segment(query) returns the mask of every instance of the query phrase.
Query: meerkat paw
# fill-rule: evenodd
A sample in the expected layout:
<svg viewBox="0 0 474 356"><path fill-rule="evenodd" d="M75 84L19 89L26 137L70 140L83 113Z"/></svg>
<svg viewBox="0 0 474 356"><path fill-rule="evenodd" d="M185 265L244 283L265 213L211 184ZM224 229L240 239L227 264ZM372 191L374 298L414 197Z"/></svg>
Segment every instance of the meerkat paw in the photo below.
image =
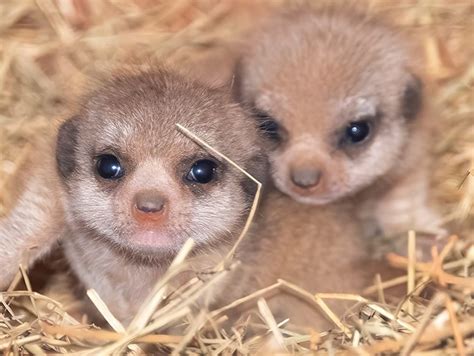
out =
<svg viewBox="0 0 474 356"><path fill-rule="evenodd" d="M391 252L407 257L408 249L407 235L410 230L415 231L416 235L416 256L419 261L427 261L431 260L431 250L433 246L441 248L446 244L449 233L442 225L440 216L433 210L426 206L422 206L415 209L406 206L402 209L379 210L378 221L385 243L381 243L380 254Z"/></svg>
<svg viewBox="0 0 474 356"><path fill-rule="evenodd" d="M446 230L440 229L438 233L415 232L416 239L415 252L416 260L422 262L428 262L432 260L432 250L435 246L439 252L448 242L450 236ZM376 255L380 257L389 253L394 253L401 256L408 257L408 232L395 235L382 237L378 244L377 248L375 250Z"/></svg>
<svg viewBox="0 0 474 356"><path fill-rule="evenodd" d="M413 205L408 202L401 202L391 205L381 205L376 214L376 218L382 231L385 236L394 236L402 234L412 230L423 234L437 236L440 238L448 234L442 225L442 220L439 214L430 207L423 204Z"/></svg>

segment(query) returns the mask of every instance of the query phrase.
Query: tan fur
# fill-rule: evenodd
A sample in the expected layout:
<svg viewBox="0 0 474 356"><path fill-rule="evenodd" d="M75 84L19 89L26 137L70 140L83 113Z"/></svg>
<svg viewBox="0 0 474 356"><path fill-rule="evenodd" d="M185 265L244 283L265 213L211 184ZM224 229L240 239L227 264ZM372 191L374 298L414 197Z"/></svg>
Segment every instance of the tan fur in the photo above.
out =
<svg viewBox="0 0 474 356"><path fill-rule="evenodd" d="M428 198L428 178L430 161L426 147L433 119L425 104L421 109L409 101L413 96L404 102L405 93L420 95L417 80L423 78L418 54L405 37L387 25L356 11L340 7L323 10L300 9L277 17L257 34L237 70L238 84L236 89L240 99L254 110L274 118L281 126L281 140L270 156L273 180L280 190L303 203L321 205L347 197L352 197L360 207L363 216L376 222L375 227L381 228L386 235L395 235L411 229L441 234L439 217L433 210ZM377 117L367 142L350 146L337 143L346 125L367 115ZM291 169L311 167L322 172L318 185L309 189L301 189L290 181Z"/></svg>

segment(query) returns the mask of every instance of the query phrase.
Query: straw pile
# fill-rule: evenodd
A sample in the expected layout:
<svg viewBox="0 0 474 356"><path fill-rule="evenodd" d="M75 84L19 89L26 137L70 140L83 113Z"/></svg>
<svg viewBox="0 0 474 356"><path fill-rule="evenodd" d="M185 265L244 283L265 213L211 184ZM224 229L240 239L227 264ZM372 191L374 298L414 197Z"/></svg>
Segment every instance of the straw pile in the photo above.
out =
<svg viewBox="0 0 474 356"><path fill-rule="evenodd" d="M433 251L432 263L416 263L394 255L389 256L391 263L408 271L406 276L390 281L379 281L365 291L368 296L319 294L315 296L284 281L279 281L269 289L284 289L303 298L312 298L324 309L326 299L353 300L354 306L344 319L333 319L335 327L329 331L303 330L297 333L286 328L287 321L275 320L264 299L270 290L264 290L247 298L254 301L259 312L228 329L222 327L226 309L210 312L191 313L192 303L227 272L222 268L205 280L193 280L164 300L168 281L185 266L184 259L192 245L186 245L168 273L158 285L130 327L125 330L92 291L89 296L110 325L109 331L81 323L65 312L73 309L74 299L67 295L65 284L55 281L51 298L33 291L25 271L20 272L17 281L23 278L25 286L0 294L0 350L6 354L38 353L69 353L108 354L121 352L206 353L253 353L270 339L276 348L284 352L304 352L309 350L323 354L412 354L434 355L474 353L474 304L473 300L474 224L474 119L472 86L474 81L473 6L471 0L409 0L399 1L375 0L370 2L371 10L391 15L399 24L420 35L426 51L428 71L438 88L433 100L438 109L441 131L432 145L437 164L432 175L434 189L447 223L461 238L453 237L443 251ZM254 2L250 0L228 1L207 0L195 1L108 0L100 1L74 0L11 0L0 3L0 210L8 200L7 182L28 150L28 143L34 136L46 133L54 120L61 116L78 92L89 70L118 63L133 55L169 60L182 65L219 58L220 49L241 42L247 33L275 8L286 5L284 0ZM408 284L408 295L401 300L389 297L387 287ZM185 331L179 335L162 335L160 329L186 324ZM408 239L410 248L416 238L412 233ZM241 300L228 307L237 307Z"/></svg>

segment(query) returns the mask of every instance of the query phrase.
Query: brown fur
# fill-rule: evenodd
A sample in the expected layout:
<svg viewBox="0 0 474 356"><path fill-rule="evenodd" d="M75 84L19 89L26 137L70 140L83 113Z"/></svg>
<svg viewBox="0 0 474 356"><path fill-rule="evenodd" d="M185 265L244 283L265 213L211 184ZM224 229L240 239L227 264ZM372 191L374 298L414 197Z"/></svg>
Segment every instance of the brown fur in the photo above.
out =
<svg viewBox="0 0 474 356"><path fill-rule="evenodd" d="M278 188L298 201L309 204L322 205L347 197L352 197L360 207L361 215L374 223L368 226L382 229L385 234L391 236L413 229L442 234L438 215L433 211L428 198L428 171L430 162L426 147L432 124L432 117L422 99L426 95L419 79L423 77L417 53L406 38L390 27L362 13L340 7L321 10L305 8L275 17L255 38L237 69L236 91L240 100L252 108L261 120L275 120L280 126L274 149L270 156L273 178ZM349 145L340 142L347 124L368 115L373 117L371 133L365 142ZM319 182L310 189L303 189L293 184L290 178L292 170L317 169L321 174Z"/></svg>

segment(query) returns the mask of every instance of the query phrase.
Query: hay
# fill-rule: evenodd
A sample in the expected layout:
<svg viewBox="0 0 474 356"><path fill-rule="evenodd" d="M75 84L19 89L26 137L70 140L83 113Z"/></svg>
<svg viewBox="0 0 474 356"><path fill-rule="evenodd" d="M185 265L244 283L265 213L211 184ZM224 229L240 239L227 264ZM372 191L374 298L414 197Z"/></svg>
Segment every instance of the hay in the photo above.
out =
<svg viewBox="0 0 474 356"><path fill-rule="evenodd" d="M474 259L474 248L469 249L466 259L445 262L455 244L457 238L452 238L450 243L438 254L434 251L432 263L414 264L416 274L411 274L415 287L409 297L413 309L411 313L403 307L373 301L358 295L321 293L314 295L288 282L280 280L274 285L232 303L218 310L207 312L203 310L196 317L191 311L191 306L234 267L216 269L208 280L194 279L174 293L163 299L166 288L173 276L187 267L184 260L193 243L187 243L166 275L159 282L127 330L113 317L97 295L91 291L93 301L115 332L103 330L93 326L80 323L67 314L58 302L32 291L26 275L26 291L11 291L1 294L0 302L4 305L5 310L0 321L0 350L17 351L21 350L33 353L44 352L94 354L113 354L132 350L137 353L148 345L159 345L176 354L181 350L191 353L231 353L235 351L244 354L255 351L269 335L273 335L281 349L289 352L318 351L324 353L330 349L370 355L385 352L408 354L413 351L431 350L434 356L441 350L447 353L467 354L472 351L472 336L474 332L474 321L472 295L473 277L459 278L471 272ZM335 323L335 330L319 333L311 330L306 333L297 333L284 327L288 320L275 320L264 300L275 289L285 290L303 299L312 301ZM250 300L256 300L261 316L253 320L248 319L234 325L230 335L218 326L224 319L220 316ZM334 315L325 300L351 300L354 304L354 310L341 319ZM428 279L437 285L439 290L431 301L417 296L415 292L426 285ZM179 325L184 322L188 324L184 335L164 335L159 333L161 329ZM405 267L410 263L405 259L396 255L397 263Z"/></svg>
<svg viewBox="0 0 474 356"><path fill-rule="evenodd" d="M33 291L23 269L16 280L23 279L26 288L0 293L0 350L6 354L35 353L67 353L106 354L122 352L185 352L190 354L253 353L262 345L286 352L305 352L370 355L384 353L436 355L443 354L466 354L474 352L474 304L473 300L474 222L474 119L472 86L474 78L473 6L470 0L411 0L397 1L375 0L370 2L371 10L390 15L402 26L419 35L426 51L428 72L438 88L434 97L441 129L433 148L437 163L433 173L433 187L446 221L462 238L452 238L442 251L433 250L431 263L423 263L393 255L388 256L391 263L407 271L407 275L388 281L376 280L362 295L326 294L313 295L281 279L273 285L218 310L195 314L190 311L193 303L223 278L234 265L227 262L203 280L193 280L167 296L167 285L176 273L185 267L182 257L186 255L188 245L145 304L132 325L126 330L101 303L100 297L90 292L93 301L114 331L102 329L77 320L66 312L74 309L74 301L68 300L58 291L53 299ZM133 56L165 59L185 66L198 60L219 59L220 49L244 40L247 33L274 9L285 4L283 0L260 2L241 0L232 2L209 0L194 1L108 0L104 1L66 0L11 0L0 3L0 212L8 200L7 182L28 151L29 143L35 136L47 133L52 123L65 112L81 89L88 72L96 68L123 62ZM297 332L287 326L289 320L275 320L264 299L277 289L284 290L312 302L334 322L334 329L322 332L313 330ZM223 328L226 312L250 301L259 311L229 328ZM334 315L325 301L329 299L352 301L354 305L342 319ZM390 288L407 284L408 294L400 300L390 296ZM178 335L164 335L159 331L184 324L186 331ZM432 290L435 296L425 300L421 290ZM416 237L412 235L409 252Z"/></svg>

